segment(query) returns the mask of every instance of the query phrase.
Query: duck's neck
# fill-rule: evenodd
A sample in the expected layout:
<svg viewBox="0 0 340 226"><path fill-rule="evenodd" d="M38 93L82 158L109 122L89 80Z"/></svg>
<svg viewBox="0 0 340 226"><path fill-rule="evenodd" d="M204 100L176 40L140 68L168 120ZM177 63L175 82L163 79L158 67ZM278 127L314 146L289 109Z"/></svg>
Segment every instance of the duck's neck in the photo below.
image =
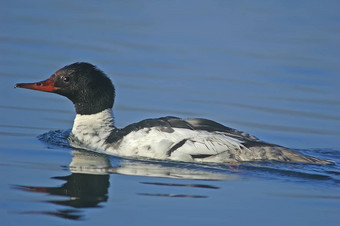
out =
<svg viewBox="0 0 340 226"><path fill-rule="evenodd" d="M106 139L115 128L114 125L114 120L111 107L102 111L98 113L89 115L85 115L77 114L75 118L74 123L72 130L73 136L82 143L93 148L96 148L103 145Z"/></svg>

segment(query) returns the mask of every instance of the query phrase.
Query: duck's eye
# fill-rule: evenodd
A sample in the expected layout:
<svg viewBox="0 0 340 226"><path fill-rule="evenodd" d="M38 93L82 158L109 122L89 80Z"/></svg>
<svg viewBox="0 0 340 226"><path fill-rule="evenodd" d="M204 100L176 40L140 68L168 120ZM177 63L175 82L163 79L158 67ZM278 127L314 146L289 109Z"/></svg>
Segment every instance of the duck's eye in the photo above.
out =
<svg viewBox="0 0 340 226"><path fill-rule="evenodd" d="M70 78L71 77L65 76L63 78L64 83L65 82L69 82Z"/></svg>

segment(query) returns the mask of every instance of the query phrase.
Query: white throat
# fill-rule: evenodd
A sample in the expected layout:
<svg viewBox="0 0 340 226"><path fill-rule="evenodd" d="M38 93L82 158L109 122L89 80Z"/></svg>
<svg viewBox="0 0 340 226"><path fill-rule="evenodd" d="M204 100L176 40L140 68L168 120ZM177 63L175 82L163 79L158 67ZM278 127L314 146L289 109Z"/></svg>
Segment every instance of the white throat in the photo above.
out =
<svg viewBox="0 0 340 226"><path fill-rule="evenodd" d="M98 113L89 115L83 115L77 114L75 118L74 123L72 130L72 134L80 143L88 148L97 150L98 149L102 149L106 139L114 128L113 124L113 120L112 109L107 109Z"/></svg>

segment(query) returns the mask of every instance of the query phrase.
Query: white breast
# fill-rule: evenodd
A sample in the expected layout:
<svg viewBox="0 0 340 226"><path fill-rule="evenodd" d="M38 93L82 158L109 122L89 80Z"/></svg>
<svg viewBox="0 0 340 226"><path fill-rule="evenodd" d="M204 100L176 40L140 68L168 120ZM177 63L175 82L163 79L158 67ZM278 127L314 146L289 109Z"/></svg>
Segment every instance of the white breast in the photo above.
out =
<svg viewBox="0 0 340 226"><path fill-rule="evenodd" d="M88 115L81 115L77 114L74 123L72 130L72 137L77 142L81 143L81 146L93 150L97 151L101 151L104 147L105 141L110 134L113 129L113 120L112 113L111 109L107 109L103 111L96 114Z"/></svg>

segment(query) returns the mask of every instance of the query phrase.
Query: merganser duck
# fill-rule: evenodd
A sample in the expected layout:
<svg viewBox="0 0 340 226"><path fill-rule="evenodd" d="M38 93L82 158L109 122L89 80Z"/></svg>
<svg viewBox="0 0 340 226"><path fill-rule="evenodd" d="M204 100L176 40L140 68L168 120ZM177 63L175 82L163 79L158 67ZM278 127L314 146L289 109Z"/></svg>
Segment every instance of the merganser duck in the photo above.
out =
<svg viewBox="0 0 340 226"><path fill-rule="evenodd" d="M211 120L198 118L190 119L182 119L175 117L165 117L153 119L147 119L127 126L121 129L115 127L112 111L115 95L115 89L110 79L100 70L92 64L81 62L68 65L55 72L51 77L46 80L34 83L21 83L14 85L17 87L54 93L64 96L71 100L75 106L76 114L70 138L70 142L79 144L84 148L97 152L123 157L146 158L192 162L213 163L225 163L251 161L274 161L297 162L321 164L328 163L328 161L304 155L284 147L264 142L249 134L225 126Z"/></svg>

